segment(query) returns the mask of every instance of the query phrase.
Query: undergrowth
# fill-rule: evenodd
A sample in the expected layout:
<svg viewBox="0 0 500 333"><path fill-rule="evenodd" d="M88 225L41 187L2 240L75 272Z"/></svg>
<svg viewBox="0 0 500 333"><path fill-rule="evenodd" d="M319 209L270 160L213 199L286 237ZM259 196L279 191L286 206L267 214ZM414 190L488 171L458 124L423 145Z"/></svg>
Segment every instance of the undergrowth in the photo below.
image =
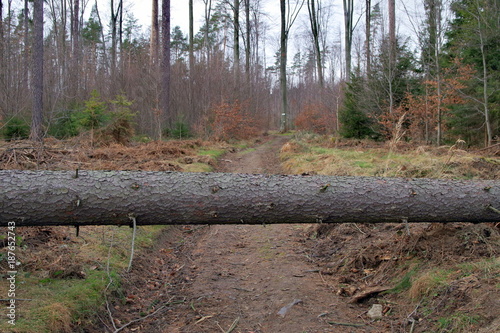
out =
<svg viewBox="0 0 500 333"><path fill-rule="evenodd" d="M333 137L299 133L283 147L280 154L284 169L288 172L296 174L313 173L324 175L355 176L372 176L395 177L425 178L468 179L500 179L500 160L496 158L487 158L462 150L460 142L450 147L412 146L403 143L387 144L364 140L343 140Z"/></svg>
<svg viewBox="0 0 500 333"><path fill-rule="evenodd" d="M20 265L18 269L16 297L21 300L18 302L16 326L12 326L5 321L0 322L0 332L9 332L37 333L44 332L78 332L77 327L87 325L97 320L99 314L105 311L105 293L121 294L121 274L128 265L132 233L129 228L107 226L80 227L78 238L70 228L60 227L16 228L22 239L17 254ZM169 227L147 226L138 228L136 239L136 248L140 250L151 246L158 235ZM2 284L0 293L7 295L6 286ZM3 256L0 264L3 272L6 264ZM110 276L113 281L108 287ZM1 311L5 312L6 306Z"/></svg>

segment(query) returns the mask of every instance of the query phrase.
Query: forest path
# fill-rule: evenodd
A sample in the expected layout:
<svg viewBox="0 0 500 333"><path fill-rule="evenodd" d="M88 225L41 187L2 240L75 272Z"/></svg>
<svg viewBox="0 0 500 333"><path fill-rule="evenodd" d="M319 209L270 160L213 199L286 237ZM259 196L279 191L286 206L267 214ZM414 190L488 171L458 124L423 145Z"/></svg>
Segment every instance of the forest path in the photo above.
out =
<svg viewBox="0 0 500 333"><path fill-rule="evenodd" d="M326 323L326 318L331 319L331 314L339 315L340 308L334 303L336 298L325 284L317 268L308 258L303 244L305 225L218 225L210 227L207 231L196 243L190 255L192 274L189 278L190 282L182 292L189 300L189 306L175 310L177 321L164 324L162 332L196 333L207 332L229 332L231 327L235 325L233 332L258 333L299 332L335 332L334 328ZM289 138L281 136L273 136L265 143L246 153L233 153L225 156L218 171L244 173L281 173L279 150ZM279 313L285 306L293 304L286 313Z"/></svg>

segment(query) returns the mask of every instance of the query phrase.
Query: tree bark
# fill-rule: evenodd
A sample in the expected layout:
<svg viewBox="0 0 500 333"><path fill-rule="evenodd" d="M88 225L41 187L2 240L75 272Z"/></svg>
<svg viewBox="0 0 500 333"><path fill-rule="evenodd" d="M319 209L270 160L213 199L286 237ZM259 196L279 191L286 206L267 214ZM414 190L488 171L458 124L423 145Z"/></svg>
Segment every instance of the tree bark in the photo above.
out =
<svg viewBox="0 0 500 333"><path fill-rule="evenodd" d="M4 87L4 83L5 67L6 69L4 58L5 60L4 51L4 43L3 22L3 4L2 0L0 0L0 68L3 70L0 70L0 85ZM0 116L3 116L2 112L0 112Z"/></svg>
<svg viewBox="0 0 500 333"><path fill-rule="evenodd" d="M351 70L352 45L353 33L354 30L353 25L354 0L343 0L344 14L345 36L345 63L346 69L345 78L346 82L350 82Z"/></svg>
<svg viewBox="0 0 500 333"><path fill-rule="evenodd" d="M283 133L288 131L288 118L287 120L288 112L287 85L287 76L286 72L287 60L287 38L286 13L286 7L285 0L280 0L281 24L280 49L280 79L281 101L281 109L280 132Z"/></svg>
<svg viewBox="0 0 500 333"><path fill-rule="evenodd" d="M250 86L250 69L251 47L251 30L250 9L250 0L245 0L245 8L246 30L245 52L245 69L247 86Z"/></svg>
<svg viewBox="0 0 500 333"><path fill-rule="evenodd" d="M10 221L16 221L17 226L68 225L115 225L130 224L130 217L135 217L138 225L183 224L262 224L285 223L337 223L350 222L361 223L400 222L405 220L409 222L500 222L500 181L492 180L470 181L453 181L449 180L357 177L258 175L242 174L121 171L80 171L77 177L73 171L34 171L2 170L0 174L0 226L5 226Z"/></svg>
<svg viewBox="0 0 500 333"><path fill-rule="evenodd" d="M170 4L170 0L162 0L162 55L161 70L162 76L161 83L161 125L166 126L169 115L170 95L170 82L171 76L170 61L171 51L170 42L171 38L170 27L171 22ZM161 138L161 133L159 133L159 137Z"/></svg>
<svg viewBox="0 0 500 333"><path fill-rule="evenodd" d="M240 52L239 33L240 29L239 18L240 4L240 0L234 0L233 13L234 22L233 27L233 40L234 44L233 53L233 69L236 83L236 87L239 87L240 60Z"/></svg>
<svg viewBox="0 0 500 333"><path fill-rule="evenodd" d="M72 50L71 76L70 83L72 87L71 92L72 96L78 96L79 86L79 73L80 63L79 59L80 55L79 48L79 37L80 33L79 29L80 25L79 20L80 4L79 0L74 0L74 7L72 12L73 14L71 21Z"/></svg>
<svg viewBox="0 0 500 333"><path fill-rule="evenodd" d="M365 33L365 40L366 60L366 74L369 75L371 74L371 0L366 0L366 9L365 18L366 22Z"/></svg>
<svg viewBox="0 0 500 333"><path fill-rule="evenodd" d="M320 28L317 16L319 13L320 8L316 8L315 0L308 0L307 2L310 22L313 39L316 58L318 76L318 80L321 88L325 87L324 86L323 71L321 50L320 47L319 34Z"/></svg>
<svg viewBox="0 0 500 333"><path fill-rule="evenodd" d="M192 82L192 78L194 66L194 17L193 0L189 0L189 67L191 79ZM158 0L153 0L156 1Z"/></svg>
<svg viewBox="0 0 500 333"><path fill-rule="evenodd" d="M33 103L32 118L30 138L31 140L41 142L43 139L43 73L44 48L43 43L43 0L34 0L34 27L33 50Z"/></svg>
<svg viewBox="0 0 500 333"><path fill-rule="evenodd" d="M394 65L396 61L396 28L395 7L395 0L388 0L389 22L389 32L390 52L390 56L391 64Z"/></svg>
<svg viewBox="0 0 500 333"><path fill-rule="evenodd" d="M152 65L158 63L159 54L158 49L159 51L159 33L158 10L159 12L158 5L158 0L152 0L152 23L151 27L150 46L150 64Z"/></svg>

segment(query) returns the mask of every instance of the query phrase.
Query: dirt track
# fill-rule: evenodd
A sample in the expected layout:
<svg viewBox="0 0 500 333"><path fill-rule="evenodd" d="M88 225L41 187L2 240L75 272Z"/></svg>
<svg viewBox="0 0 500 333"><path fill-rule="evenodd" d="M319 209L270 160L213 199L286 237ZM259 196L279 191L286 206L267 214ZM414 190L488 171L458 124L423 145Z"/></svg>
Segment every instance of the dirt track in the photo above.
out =
<svg viewBox="0 0 500 333"><path fill-rule="evenodd" d="M177 332L181 333L228 332L234 326L233 332L251 333L306 332L345 332L344 328L331 326L327 321L350 322L345 316L349 310L349 306L342 303L324 280L317 266L310 260L303 244L304 232L310 226L300 225L239 226L230 225L205 227L187 232L176 231L170 234L152 253L155 259L143 257L142 265L138 265L129 279L131 286L129 293L141 298L144 305L159 297L163 303L169 296L172 303L180 302L160 315L147 319L135 327L144 332ZM217 171L248 173L281 173L278 157L279 149L288 139L284 137L271 137L252 151L227 154L222 160ZM165 251L178 237L183 237L183 244L178 246L174 252ZM121 310L125 313L134 314L134 305ZM172 280L166 287L154 288L149 285L166 284L166 280ZM157 264L166 266L163 268L147 268Z"/></svg>
<svg viewBox="0 0 500 333"><path fill-rule="evenodd" d="M209 230L198 242L192 254L193 264L196 268L196 275L188 291L192 298L194 311L185 315L193 319L188 322L181 315L176 322L170 325L170 330L165 326L164 332L214 332L221 331L220 327L227 332L233 323L237 323L235 332L313 332L332 331L323 321L325 314L339 311L338 306L334 306L331 292L322 281L316 266L309 262L300 242L303 225L231 226L212 226ZM246 173L279 173L280 169L277 154L286 139L281 137L275 137L252 152L227 156L223 161L220 171ZM277 314L281 309L295 301L296 302L285 315ZM202 317L207 319L197 323Z"/></svg>

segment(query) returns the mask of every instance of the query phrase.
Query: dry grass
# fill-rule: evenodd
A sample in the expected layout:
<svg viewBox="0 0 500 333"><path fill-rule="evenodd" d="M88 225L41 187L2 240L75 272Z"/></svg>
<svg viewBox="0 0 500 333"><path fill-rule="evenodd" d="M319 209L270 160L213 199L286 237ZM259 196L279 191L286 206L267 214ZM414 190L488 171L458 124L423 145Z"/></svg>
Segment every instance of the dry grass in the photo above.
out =
<svg viewBox="0 0 500 333"><path fill-rule="evenodd" d="M91 148L84 143L78 144L71 141L60 141L48 138L42 147L29 141L7 142L0 142L0 169L43 170L73 170L77 168L89 170L133 170L156 171L195 171L189 164L200 163L210 166L206 168L196 168L205 171L214 165L217 157L209 156L201 156L201 150L206 149L216 149L222 152L229 147L227 144L210 142L199 140L165 141L157 141L139 144L138 143L126 146L118 144L111 144L103 147Z"/></svg>
<svg viewBox="0 0 500 333"><path fill-rule="evenodd" d="M393 177L463 179L500 179L500 159L495 157L485 158L473 152L468 152L460 148L460 142L450 147L438 147L424 146L412 147L400 142L393 142L386 144L367 143L358 141L358 145L336 142L336 147L332 148L332 141L330 137L324 137L320 142L317 137L312 140L306 139L295 139L283 147L280 155L283 162L283 167L287 172L297 174L306 173L328 175L351 176L376 176Z"/></svg>

